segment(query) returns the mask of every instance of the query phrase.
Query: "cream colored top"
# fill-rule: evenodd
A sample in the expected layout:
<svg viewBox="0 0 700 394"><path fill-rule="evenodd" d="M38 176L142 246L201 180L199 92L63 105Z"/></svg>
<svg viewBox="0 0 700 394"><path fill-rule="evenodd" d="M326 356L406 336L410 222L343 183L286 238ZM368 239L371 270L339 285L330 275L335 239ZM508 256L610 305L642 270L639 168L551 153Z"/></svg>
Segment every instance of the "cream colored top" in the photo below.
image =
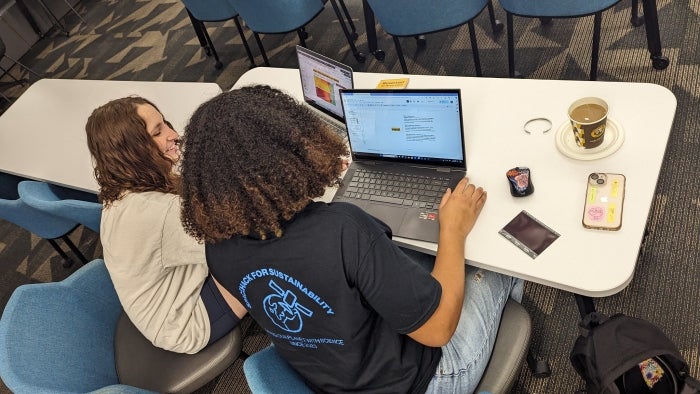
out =
<svg viewBox="0 0 700 394"><path fill-rule="evenodd" d="M120 200L112 203L109 208L103 209L101 225L101 238L105 262L124 310L135 325L155 346L179 353L196 353L206 345L210 336L210 322L200 292L208 273L205 256L204 245L199 243L185 232L180 220L180 200L177 195L155 192L129 193Z"/></svg>

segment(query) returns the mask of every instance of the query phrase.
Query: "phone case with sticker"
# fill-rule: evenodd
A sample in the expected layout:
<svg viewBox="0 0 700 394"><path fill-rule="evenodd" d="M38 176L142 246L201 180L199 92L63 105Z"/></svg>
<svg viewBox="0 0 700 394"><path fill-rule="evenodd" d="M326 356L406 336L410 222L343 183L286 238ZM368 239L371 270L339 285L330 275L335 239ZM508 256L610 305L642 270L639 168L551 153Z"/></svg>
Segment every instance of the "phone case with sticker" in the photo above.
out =
<svg viewBox="0 0 700 394"><path fill-rule="evenodd" d="M584 227L594 229L610 230L614 231L620 229L622 224L622 218L625 189L625 176L621 174L609 173L591 173L588 177L585 201L582 222Z"/></svg>

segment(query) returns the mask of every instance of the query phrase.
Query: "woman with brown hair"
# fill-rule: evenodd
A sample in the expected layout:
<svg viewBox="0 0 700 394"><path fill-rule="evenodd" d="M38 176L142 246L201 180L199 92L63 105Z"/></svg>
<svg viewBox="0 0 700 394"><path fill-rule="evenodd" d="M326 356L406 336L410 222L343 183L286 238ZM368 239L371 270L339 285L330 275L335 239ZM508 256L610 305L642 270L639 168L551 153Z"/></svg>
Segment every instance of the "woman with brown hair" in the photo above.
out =
<svg viewBox="0 0 700 394"><path fill-rule="evenodd" d="M86 124L88 146L94 161L94 173L100 187L99 196L103 205L100 236L106 264L123 308L133 323L154 345L174 352L195 353L224 335L234 327L245 313L245 309L222 288L209 274L205 257L204 245L186 234L180 221L180 202L178 194L180 179L176 165L180 158L179 136L153 103L141 97L132 96L111 101L93 111Z"/></svg>
<svg viewBox="0 0 700 394"><path fill-rule="evenodd" d="M330 186L338 185L348 151L343 141L305 107L286 94L266 86L251 86L223 93L198 107L186 128L182 164L182 216L186 231L206 243L207 261L213 276L236 297L268 334L281 356L302 376L314 392L463 393L473 392L488 362L504 305L509 297L521 299L522 280L465 266L465 241L486 202L486 192L464 179L444 193L439 210L440 232L437 257L402 250L392 242L390 228L352 204L313 202Z"/></svg>

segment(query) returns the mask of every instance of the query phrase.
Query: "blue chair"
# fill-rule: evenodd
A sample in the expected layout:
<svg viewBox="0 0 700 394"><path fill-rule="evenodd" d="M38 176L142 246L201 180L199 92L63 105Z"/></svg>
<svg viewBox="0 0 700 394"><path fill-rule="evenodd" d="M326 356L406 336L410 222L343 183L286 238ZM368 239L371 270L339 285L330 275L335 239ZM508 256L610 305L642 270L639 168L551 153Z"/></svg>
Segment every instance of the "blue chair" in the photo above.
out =
<svg viewBox="0 0 700 394"><path fill-rule="evenodd" d="M600 34L602 18L602 12L616 5L620 0L588 0L584 1L576 0L499 0L500 5L507 12L507 30L509 73L509 77L521 77L515 70L514 49L513 15L530 18L539 18L542 24L546 24L553 18L574 18L594 15L594 23L590 75L590 80L596 80L599 56Z"/></svg>
<svg viewBox="0 0 700 394"><path fill-rule="evenodd" d="M199 388L218 375L234 362L240 353L242 341L240 327L198 353L190 355L169 352L155 347L137 331L123 312L103 260L94 260L79 269L62 282L31 284L19 286L11 296L0 319L0 376L7 387L16 393L116 393L191 392Z"/></svg>
<svg viewBox="0 0 700 394"><path fill-rule="evenodd" d="M21 200L18 193L18 184L26 178L0 172L0 218L8 221L48 241L64 260L63 267L69 267L74 263L59 246L55 240L61 238L79 259L84 263L88 261L71 240L68 236L78 225L77 221L59 217L31 207Z"/></svg>
<svg viewBox="0 0 700 394"><path fill-rule="evenodd" d="M303 28L324 10L325 1L319 0L258 0L254 1L244 0L229 0L238 11L240 15L254 34L258 46L266 66L271 66L268 59L259 34L281 34L296 31L302 46L306 47L305 39L309 36ZM332 6L350 47L356 59L360 62L365 62L365 56L358 51L354 44L354 40L358 35L349 32L337 1L339 0L328 0ZM342 0L340 0L343 9L347 16L347 10Z"/></svg>
<svg viewBox="0 0 700 394"><path fill-rule="evenodd" d="M435 0L431 1L419 0L369 0L367 1L384 31L392 36L403 73L407 75L408 71L400 43L399 37L413 36L419 39L418 44L422 46L425 42L422 35L455 28L464 24L468 24L475 67L477 77L482 75L482 73L473 19L477 17L485 7L489 9L493 31L498 33L502 28L502 24L495 19L493 8L490 0Z"/></svg>
<svg viewBox="0 0 700 394"><path fill-rule="evenodd" d="M512 300L508 300L503 312L494 348L485 372L475 392L502 393L509 392L518 377L523 364L527 357L531 333L531 320L528 312L522 305ZM272 345L249 356L244 362L244 373L249 386L253 394L307 394L312 392L306 385L301 377L279 354Z"/></svg>
<svg viewBox="0 0 700 394"><path fill-rule="evenodd" d="M28 205L34 208L62 218L77 222L97 233L100 233L100 227L102 208L102 204L99 203L95 194L58 186L44 182L27 180L19 183L18 190L20 198Z"/></svg>
<svg viewBox="0 0 700 394"><path fill-rule="evenodd" d="M219 22L233 19L240 36L248 57L250 64L250 68L255 67L254 59L246 39L241 25L238 18L238 13L231 3L227 0L183 0L184 4L193 27L202 47L204 48L207 55L208 56L213 54L215 61L215 68L220 69L223 65L220 60L205 26L203 22Z"/></svg>

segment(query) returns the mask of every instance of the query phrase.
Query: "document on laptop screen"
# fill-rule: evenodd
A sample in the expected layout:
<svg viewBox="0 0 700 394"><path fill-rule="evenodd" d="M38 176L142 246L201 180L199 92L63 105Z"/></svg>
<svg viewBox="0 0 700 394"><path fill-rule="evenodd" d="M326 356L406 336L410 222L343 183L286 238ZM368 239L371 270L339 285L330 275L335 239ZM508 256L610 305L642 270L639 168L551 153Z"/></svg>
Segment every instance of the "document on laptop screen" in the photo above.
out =
<svg viewBox="0 0 700 394"><path fill-rule="evenodd" d="M462 132L459 92L386 91L368 92L346 91L343 95L348 133L353 153L371 154L383 157L393 157L419 160L424 159L438 159L444 163L463 161Z"/></svg>
<svg viewBox="0 0 700 394"><path fill-rule="evenodd" d="M339 91L342 89L349 89L353 87L352 70L348 67L323 56L315 53L302 47L297 47L297 54L303 94L305 101L324 110L337 119L343 119L343 109Z"/></svg>

